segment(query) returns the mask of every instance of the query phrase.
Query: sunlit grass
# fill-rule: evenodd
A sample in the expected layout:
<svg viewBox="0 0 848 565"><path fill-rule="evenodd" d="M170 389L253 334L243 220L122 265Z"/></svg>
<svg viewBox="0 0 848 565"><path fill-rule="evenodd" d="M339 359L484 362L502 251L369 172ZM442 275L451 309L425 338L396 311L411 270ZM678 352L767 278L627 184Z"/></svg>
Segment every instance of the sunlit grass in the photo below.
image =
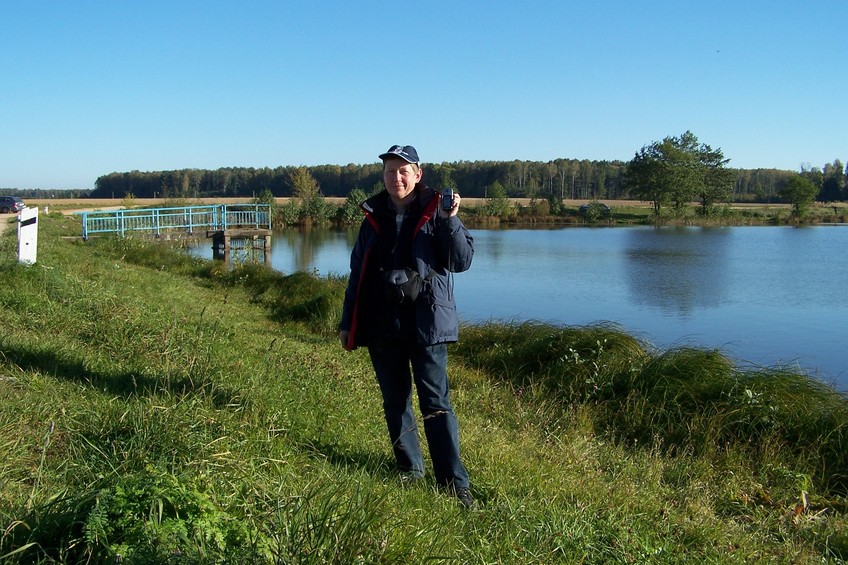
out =
<svg viewBox="0 0 848 565"><path fill-rule="evenodd" d="M344 282L305 274L283 275L255 265L222 266L139 240L60 240L79 226L53 213L41 223L39 262L30 268L16 264L9 236L0 238L0 451L0 560L7 562L143 562L416 563L424 562L501 563L835 562L848 555L845 512L845 397L806 376L777 369L738 368L719 351L686 348L658 351L614 326L556 327L535 323L464 326L460 343L450 346L452 393L460 424L463 454L481 510L466 513L427 476L421 484L405 487L394 473L377 386L365 351L342 352L333 334Z"/></svg>

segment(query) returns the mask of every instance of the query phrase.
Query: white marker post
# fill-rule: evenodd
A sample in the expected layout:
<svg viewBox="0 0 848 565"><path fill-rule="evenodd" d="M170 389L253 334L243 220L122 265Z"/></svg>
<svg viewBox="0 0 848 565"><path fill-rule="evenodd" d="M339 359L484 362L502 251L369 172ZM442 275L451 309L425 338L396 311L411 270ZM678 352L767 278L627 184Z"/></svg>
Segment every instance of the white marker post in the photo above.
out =
<svg viewBox="0 0 848 565"><path fill-rule="evenodd" d="M37 227L38 207L26 207L19 213L18 218L17 232L19 248L19 262L24 263L33 264L36 262L37 250Z"/></svg>

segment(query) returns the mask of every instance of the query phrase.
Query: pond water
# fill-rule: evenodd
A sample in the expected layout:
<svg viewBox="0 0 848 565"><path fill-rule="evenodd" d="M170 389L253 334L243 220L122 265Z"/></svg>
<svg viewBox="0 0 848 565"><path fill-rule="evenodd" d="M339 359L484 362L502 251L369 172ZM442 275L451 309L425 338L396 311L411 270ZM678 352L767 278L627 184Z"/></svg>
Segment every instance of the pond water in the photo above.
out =
<svg viewBox="0 0 848 565"><path fill-rule="evenodd" d="M476 251L472 269L453 277L460 316L465 322L534 320L574 326L608 321L662 349L686 345L719 349L743 366L784 366L801 370L848 391L848 341L845 329L848 318L848 226L797 227L644 227L472 230ZM313 230L308 232L286 231L273 236L270 266L283 272L305 271L346 275L355 232ZM192 249L194 255L212 258L211 245Z"/></svg>

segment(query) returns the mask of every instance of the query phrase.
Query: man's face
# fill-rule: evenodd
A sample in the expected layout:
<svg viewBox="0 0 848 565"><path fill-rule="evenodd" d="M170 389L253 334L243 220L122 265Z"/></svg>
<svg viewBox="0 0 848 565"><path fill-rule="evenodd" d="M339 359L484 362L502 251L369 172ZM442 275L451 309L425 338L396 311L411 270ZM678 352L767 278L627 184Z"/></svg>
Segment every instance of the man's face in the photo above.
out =
<svg viewBox="0 0 848 565"><path fill-rule="evenodd" d="M409 163L401 159L387 159L384 164L383 180L386 188L393 201L398 204L407 202L413 193L415 185L419 182L422 176L422 172L419 166L414 164Z"/></svg>

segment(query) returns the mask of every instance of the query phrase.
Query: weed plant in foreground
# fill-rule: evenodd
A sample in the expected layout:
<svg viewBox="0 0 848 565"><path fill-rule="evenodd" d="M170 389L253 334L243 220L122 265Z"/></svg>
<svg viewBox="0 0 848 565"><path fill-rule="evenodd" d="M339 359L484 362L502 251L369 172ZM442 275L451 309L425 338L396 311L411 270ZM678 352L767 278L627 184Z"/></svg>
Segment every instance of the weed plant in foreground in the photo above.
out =
<svg viewBox="0 0 848 565"><path fill-rule="evenodd" d="M684 348L658 352L612 325L566 328L534 323L467 326L450 350L452 387L464 454L480 509L468 513L435 487L431 475L411 487L398 480L386 441L378 390L365 351L343 352L334 331L345 281L300 273L282 274L254 265L229 266L195 259L156 243L111 238L81 242L60 237L80 233L77 219L52 214L40 217L39 262L29 267L16 264L14 230L0 239L0 421L0 562L257 563L611 563L839 562L846 557L846 402L843 396L805 376L778 370L741 370L718 351Z"/></svg>

